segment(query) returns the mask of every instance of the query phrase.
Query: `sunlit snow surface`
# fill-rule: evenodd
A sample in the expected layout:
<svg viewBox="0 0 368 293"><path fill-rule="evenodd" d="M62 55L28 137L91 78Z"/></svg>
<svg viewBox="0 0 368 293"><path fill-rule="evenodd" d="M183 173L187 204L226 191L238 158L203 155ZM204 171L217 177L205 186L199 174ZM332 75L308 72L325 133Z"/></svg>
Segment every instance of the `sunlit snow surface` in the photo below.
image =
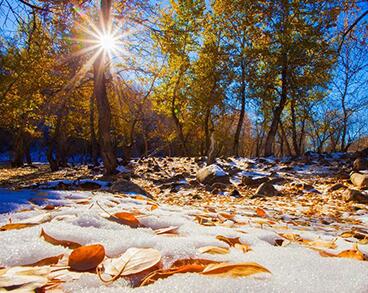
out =
<svg viewBox="0 0 368 293"><path fill-rule="evenodd" d="M68 292L226 292L368 292L368 262L339 258L323 258L315 251L296 244L291 244L285 247L274 246L275 240L280 238L278 234L286 231L260 225L252 207L237 206L237 220L249 223L237 228L229 221L228 225L218 226L204 226L194 222L194 216L203 213L202 209L198 208L163 205L152 211L146 200L100 192L54 191L47 190L38 195L49 198L48 204L63 205L54 210L45 211L38 208L28 211L0 215L0 225L7 224L10 217L14 223L49 211L53 217L51 221L34 227L18 230L0 232L0 266L13 266L33 263L44 258L64 253L71 253L69 249L50 244L39 237L41 228L55 238L77 242L83 245L97 243L104 245L107 257L117 257L126 251L129 247L154 248L161 251L164 267L169 267L174 260L185 258L203 258L223 261L240 262L256 262L270 270L272 274L261 274L245 278L225 278L207 277L196 274L176 275L142 288L131 288L128 282L121 280L108 286L102 284L95 274L85 273L78 279L63 285L63 289ZM200 254L197 248L211 245L227 247L227 244L216 239L217 235L232 237L240 237L241 242L249 245L253 251L245 253L231 247L229 254L222 255ZM134 229L108 220L103 217L104 213L101 206L110 213L137 210L144 215L138 218L146 228ZM306 230L306 227L295 227L288 228L287 233L297 233L307 239L318 239L331 240L336 236L318 228ZM37 191L22 191L14 193L2 190L0 195L3 201L12 197L20 198L19 203L24 204L29 198L37 195ZM155 234L153 230L177 225L179 235L172 237ZM352 244L338 237L336 252L351 248ZM361 251L368 253L368 245L359 245Z"/></svg>

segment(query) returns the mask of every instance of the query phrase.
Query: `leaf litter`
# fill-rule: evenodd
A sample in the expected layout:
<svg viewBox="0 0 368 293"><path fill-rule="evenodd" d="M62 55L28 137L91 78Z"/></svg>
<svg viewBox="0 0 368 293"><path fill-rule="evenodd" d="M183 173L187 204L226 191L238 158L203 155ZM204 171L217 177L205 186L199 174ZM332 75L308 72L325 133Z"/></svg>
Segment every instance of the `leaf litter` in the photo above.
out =
<svg viewBox="0 0 368 293"><path fill-rule="evenodd" d="M155 200L136 195L99 192L58 191L62 199L47 204L45 209L30 209L0 217L0 240L3 246L0 256L0 286L9 289L59 289L69 292L79 291L77 288L93 286L99 281L97 292L122 288L141 287L132 290L144 290L151 287L159 290L185 277L182 292L200 292L213 286L228 286L230 292L237 292L236 288L247 288L249 292L308 290L312 280L315 291L335 292L340 291L363 292L368 283L363 277L368 273L367 260L368 218L367 205L342 201L338 190L324 195L303 190L303 185L283 184L283 197L253 198L246 197L255 189L237 186L243 197L233 198L220 193L216 195L200 187L191 187L175 192L160 190L143 171L138 183L155 196ZM286 174L295 181L301 180L313 185L316 190L327 190L332 183L329 179L316 175L312 177ZM171 164L186 166L179 158ZM26 241L31 244L29 252L25 247L21 241ZM85 278L95 278L94 282L84 282ZM193 199L193 194L200 195L201 199ZM237 166L242 166L242 161L236 161ZM105 210L102 218L100 205ZM138 175L142 164L135 171ZM129 283L121 283L125 279ZM198 288L196 282L202 284Z"/></svg>

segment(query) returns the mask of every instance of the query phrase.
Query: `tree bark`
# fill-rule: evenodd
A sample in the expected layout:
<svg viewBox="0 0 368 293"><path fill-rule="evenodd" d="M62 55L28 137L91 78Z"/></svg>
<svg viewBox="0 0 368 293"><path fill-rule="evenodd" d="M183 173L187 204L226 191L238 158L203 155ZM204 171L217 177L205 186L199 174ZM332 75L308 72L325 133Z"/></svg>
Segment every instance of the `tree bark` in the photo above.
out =
<svg viewBox="0 0 368 293"><path fill-rule="evenodd" d="M24 164L24 141L23 137L24 133L22 129L18 129L18 130L15 135L13 146L13 156L12 161L11 163L12 167L22 167Z"/></svg>
<svg viewBox="0 0 368 293"><path fill-rule="evenodd" d="M291 112L292 130L292 139L294 151L295 155L298 156L300 155L300 151L299 147L297 131L297 127L296 122L297 124L296 111L296 102L294 97L291 101L290 110L291 108Z"/></svg>
<svg viewBox="0 0 368 293"><path fill-rule="evenodd" d="M282 112L287 102L288 89L287 82L287 76L288 72L287 67L288 58L286 53L283 53L282 60L283 65L282 66L282 89L280 102L273 112L273 116L271 126L266 138L264 155L267 156L273 155L273 146L278 127L278 124L280 120Z"/></svg>
<svg viewBox="0 0 368 293"><path fill-rule="evenodd" d="M176 108L175 106L177 94L182 76L184 74L184 70L180 67L179 74L179 75L174 88L171 104L171 115L175 125L176 132L179 138L185 156L188 153L184 134L183 129L178 117L177 118Z"/></svg>
<svg viewBox="0 0 368 293"><path fill-rule="evenodd" d="M233 152L235 156L239 156L239 144L242 127L244 122L245 112L245 101L246 97L245 92L246 85L245 84L245 67L244 60L242 60L241 63L241 90L240 88L241 94L241 108L239 116L239 118L236 130L234 137Z"/></svg>
<svg viewBox="0 0 368 293"><path fill-rule="evenodd" d="M94 117L95 113L94 109L95 103L94 99L94 95L91 95L90 100L90 154L92 161L92 162L96 167L98 164L98 144L96 135L95 130L95 121Z"/></svg>
<svg viewBox="0 0 368 293"><path fill-rule="evenodd" d="M105 66L106 52L102 51L99 55L94 63L94 96L95 96L98 113L98 121L99 139L101 155L104 163L104 170L106 175L108 175L116 173L117 161L112 144L112 140L110 132L111 124L111 110L107 95L106 64ZM108 28L110 24L112 0L101 0L102 24L102 28Z"/></svg>

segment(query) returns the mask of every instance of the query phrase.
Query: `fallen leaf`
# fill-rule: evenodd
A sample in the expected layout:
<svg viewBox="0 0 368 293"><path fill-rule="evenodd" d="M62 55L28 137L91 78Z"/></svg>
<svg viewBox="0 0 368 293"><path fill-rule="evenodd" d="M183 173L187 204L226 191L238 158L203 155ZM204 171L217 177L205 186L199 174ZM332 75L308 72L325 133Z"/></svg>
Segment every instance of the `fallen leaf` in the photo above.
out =
<svg viewBox="0 0 368 293"><path fill-rule="evenodd" d="M326 251L319 250L320 255L324 257L333 257L350 258L363 261L367 259L366 258L364 254L359 250L357 246L353 246L355 247L352 249L341 251L340 253L336 254L331 253Z"/></svg>
<svg viewBox="0 0 368 293"><path fill-rule="evenodd" d="M8 269L4 269L0 270L0 288L8 289L13 291L13 287L20 290L17 292L34 292L34 290L47 284L49 280L47 276L51 271L50 267L46 266L40 267L22 267L18 266L16 267L12 267Z"/></svg>
<svg viewBox="0 0 368 293"><path fill-rule="evenodd" d="M207 246L199 248L198 249L200 253L218 254L227 254L229 250L226 248L219 247L215 246Z"/></svg>
<svg viewBox="0 0 368 293"><path fill-rule="evenodd" d="M47 266L57 264L59 261L65 255L61 254L60 255L51 257L48 257L40 260L34 263L26 265L24 266Z"/></svg>
<svg viewBox="0 0 368 293"><path fill-rule="evenodd" d="M199 273L203 271L205 267L206 266L195 264L188 264L178 267L170 268L166 270L157 270L146 276L142 281L140 285L141 286L145 286L151 284L160 279L164 279L169 277L175 274L192 273Z"/></svg>
<svg viewBox="0 0 368 293"><path fill-rule="evenodd" d="M43 210L54 210L55 208L55 206L50 204L46 205L44 208L43 206Z"/></svg>
<svg viewBox="0 0 368 293"><path fill-rule="evenodd" d="M158 209L159 206L157 204L153 204L150 208L150 212L151 211Z"/></svg>
<svg viewBox="0 0 368 293"><path fill-rule="evenodd" d="M236 245L234 244L241 244L240 239L240 237L236 237L232 238L223 236L222 235L218 235L217 237L216 235L216 239L217 239L226 243L230 246L233 247Z"/></svg>
<svg viewBox="0 0 368 293"><path fill-rule="evenodd" d="M207 275L213 275L225 277L241 277L248 276L253 274L267 272L265 273L270 273L270 271L262 266L256 263L221 263L217 264L210 264L203 270L202 274Z"/></svg>
<svg viewBox="0 0 368 293"><path fill-rule="evenodd" d="M96 244L97 245L82 246L73 250L69 257L68 264L72 270L77 271L87 271L91 270L95 268L104 260L105 254L105 250L102 245Z"/></svg>
<svg viewBox="0 0 368 293"><path fill-rule="evenodd" d="M104 273L108 274L112 276L112 278L108 280L103 279L101 276L101 270L98 271L100 277L102 281L107 282L111 282L115 280L121 276L126 276L135 274L146 270L154 266L159 263L161 259L161 255L159 251L155 249L149 248L129 248L123 255L117 258L111 259L107 259L103 264L104 269Z"/></svg>
<svg viewBox="0 0 368 293"><path fill-rule="evenodd" d="M56 239L49 235L43 230L45 229L41 229L40 237L43 237L45 241L46 241L54 245L60 245L67 248L74 249L80 247L81 245L77 243L70 241L64 240L60 240Z"/></svg>
<svg viewBox="0 0 368 293"><path fill-rule="evenodd" d="M239 243L236 243L234 246L234 248L241 250L244 254L245 253L252 250L248 245Z"/></svg>
<svg viewBox="0 0 368 293"><path fill-rule="evenodd" d="M178 227L176 226L170 226L170 227L158 229L154 230L154 231L157 235L168 234L176 235L178 234L177 231Z"/></svg>
<svg viewBox="0 0 368 293"><path fill-rule="evenodd" d="M51 220L52 218L50 213L44 213L46 214L41 214L37 216L20 221L16 223L11 223L4 225L0 227L0 231L4 231L21 229L34 226Z"/></svg>
<svg viewBox="0 0 368 293"><path fill-rule="evenodd" d="M119 212L121 213L116 213L112 215L109 219L117 222L123 225L127 225L133 228L136 228L142 226L140 222L138 220L133 214L126 212Z"/></svg>
<svg viewBox="0 0 368 293"><path fill-rule="evenodd" d="M16 230L25 228L30 227L37 225L38 224L26 223L15 223L11 224L7 224L0 227L0 231Z"/></svg>
<svg viewBox="0 0 368 293"><path fill-rule="evenodd" d="M256 211L256 212L259 217L263 217L263 218L267 217L267 216L266 212L262 209L261 208L257 208Z"/></svg>
<svg viewBox="0 0 368 293"><path fill-rule="evenodd" d="M180 267L186 265L190 265L194 264L199 265L206 266L210 264L216 263L220 263L217 261L205 259L196 259L190 258L188 259L179 259L174 262L171 266L171 268L176 267Z"/></svg>

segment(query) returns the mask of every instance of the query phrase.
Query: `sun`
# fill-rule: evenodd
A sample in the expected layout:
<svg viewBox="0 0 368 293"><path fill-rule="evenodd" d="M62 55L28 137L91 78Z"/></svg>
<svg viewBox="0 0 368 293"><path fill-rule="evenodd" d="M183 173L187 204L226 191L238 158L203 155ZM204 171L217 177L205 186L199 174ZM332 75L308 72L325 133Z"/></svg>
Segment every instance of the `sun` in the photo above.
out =
<svg viewBox="0 0 368 293"><path fill-rule="evenodd" d="M117 49L117 45L118 41L116 37L109 33L103 33L98 36L98 43L99 47L103 49L105 51L110 52Z"/></svg>

